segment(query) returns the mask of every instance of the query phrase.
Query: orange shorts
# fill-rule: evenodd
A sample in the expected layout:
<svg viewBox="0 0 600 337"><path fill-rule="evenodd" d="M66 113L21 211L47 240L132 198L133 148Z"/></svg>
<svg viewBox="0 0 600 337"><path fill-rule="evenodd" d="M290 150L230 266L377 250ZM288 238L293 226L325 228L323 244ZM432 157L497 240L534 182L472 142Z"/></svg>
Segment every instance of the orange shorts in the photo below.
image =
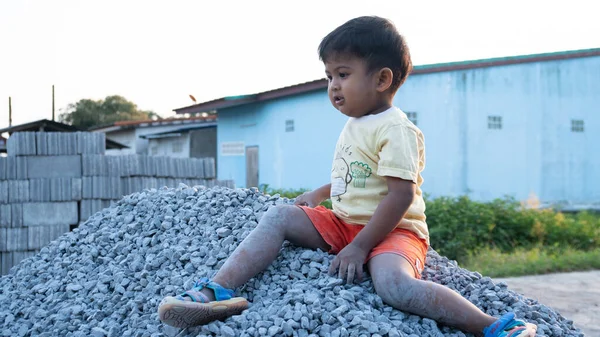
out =
<svg viewBox="0 0 600 337"><path fill-rule="evenodd" d="M383 241L373 248L369 254L365 263L375 256L386 253L391 253L399 255L403 257L412 265L416 278L420 279L424 265L428 246L426 241L418 237L414 232L404 229L395 229L385 237ZM355 236L365 227L362 225L349 224L340 219L330 210L322 206L312 208L305 206L299 206L307 215L326 243L331 246L329 253L334 254L338 253L355 238Z"/></svg>

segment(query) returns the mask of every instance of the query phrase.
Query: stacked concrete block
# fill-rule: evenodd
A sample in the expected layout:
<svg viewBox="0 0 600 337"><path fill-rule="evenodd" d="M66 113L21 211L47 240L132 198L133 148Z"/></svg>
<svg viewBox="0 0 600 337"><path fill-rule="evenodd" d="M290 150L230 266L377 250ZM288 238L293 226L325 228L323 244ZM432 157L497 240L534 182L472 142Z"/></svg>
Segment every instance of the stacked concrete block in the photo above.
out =
<svg viewBox="0 0 600 337"><path fill-rule="evenodd" d="M106 156L107 174L108 176L117 177L121 176L122 170L122 162L120 156Z"/></svg>
<svg viewBox="0 0 600 337"><path fill-rule="evenodd" d="M107 161L106 156L102 155L88 154L84 154L81 156L82 164L82 176L104 176L108 175L107 165Z"/></svg>
<svg viewBox="0 0 600 337"><path fill-rule="evenodd" d="M86 219L90 217L96 213L106 208L110 207L111 201L109 200L89 199L85 199L80 202L80 219ZM86 220L81 220L84 221Z"/></svg>
<svg viewBox="0 0 600 337"><path fill-rule="evenodd" d="M0 269L4 275L12 265L31 255L75 226L126 195L149 189L165 187L176 187L181 183L191 186L201 185L211 187L218 185L233 187L233 181L216 181L215 158L180 158L137 155L105 156L105 135L101 133L89 133L85 132L69 133L33 132L28 133L15 133L9 138L8 157L0 157Z"/></svg>
<svg viewBox="0 0 600 337"><path fill-rule="evenodd" d="M173 176L178 178L187 177L188 172L186 172L186 167L185 163L189 160L181 158L180 158L176 158L172 161L173 171Z"/></svg>
<svg viewBox="0 0 600 337"><path fill-rule="evenodd" d="M23 213L22 222L25 227L44 226L71 225L75 225L79 222L78 213L78 203L74 201L68 202L33 202L23 204Z"/></svg>
<svg viewBox="0 0 600 337"><path fill-rule="evenodd" d="M27 249L31 251L39 250L45 246L49 243L62 235L70 230L70 226L67 224L58 224L60 225L37 226L27 227L28 232L27 237Z"/></svg>
<svg viewBox="0 0 600 337"><path fill-rule="evenodd" d="M17 251L22 251L27 250L27 228L23 227L17 228L6 228L6 241L5 245L6 249L5 250L10 252Z"/></svg>
<svg viewBox="0 0 600 337"><path fill-rule="evenodd" d="M7 242L6 241L7 234L6 236L7 230L9 228L4 227L0 227L0 253L5 252L7 251L6 246Z"/></svg>
<svg viewBox="0 0 600 337"><path fill-rule="evenodd" d="M0 180L27 179L28 175L27 157L18 157L11 156L7 157L0 157Z"/></svg>
<svg viewBox="0 0 600 337"><path fill-rule="evenodd" d="M119 156L121 172L120 170L120 176L141 176L143 175L138 158L141 156L133 155L122 155L124 156Z"/></svg>
<svg viewBox="0 0 600 337"><path fill-rule="evenodd" d="M137 162L137 166L133 166L131 157L123 160L134 167L125 172L131 175L154 176L168 178L193 178L214 179L216 176L215 162L214 158L176 158L160 156L158 157L147 157L143 159L139 158Z"/></svg>
<svg viewBox="0 0 600 337"><path fill-rule="evenodd" d="M22 251L20 252L0 252L0 267L1 275L8 274L12 266L16 265L25 259L34 256L36 253L36 251Z"/></svg>
<svg viewBox="0 0 600 337"><path fill-rule="evenodd" d="M10 204L0 204L0 228L12 227L11 210L12 208Z"/></svg>
<svg viewBox="0 0 600 337"><path fill-rule="evenodd" d="M204 160L202 159L198 159L194 158L192 161L192 172L199 178L203 178L203 180L206 176L204 170Z"/></svg>
<svg viewBox="0 0 600 337"><path fill-rule="evenodd" d="M120 199L123 195L121 192L121 181L119 177L111 177L94 176L90 177L82 177L82 199L96 199L111 200Z"/></svg>
<svg viewBox="0 0 600 337"><path fill-rule="evenodd" d="M67 178L37 179L29 179L29 201L45 202L52 201L79 201L82 197L82 185L81 178Z"/></svg>
<svg viewBox="0 0 600 337"><path fill-rule="evenodd" d="M4 275L8 273L10 269L13 265L13 256L12 252L0 252L0 270L2 271L2 275Z"/></svg>
<svg viewBox="0 0 600 337"><path fill-rule="evenodd" d="M157 176L156 171L156 167L154 159L154 157L148 156L136 156L138 161L138 164L139 172L135 172L131 175L136 176L144 176L155 177Z"/></svg>
<svg viewBox="0 0 600 337"><path fill-rule="evenodd" d="M170 175L169 168L169 164L168 157L164 157L161 156L157 157L153 157L153 160L155 168L155 172L157 177L169 177Z"/></svg>
<svg viewBox="0 0 600 337"><path fill-rule="evenodd" d="M77 201L82 200L82 178L71 178L71 200L75 200Z"/></svg>
<svg viewBox="0 0 600 337"><path fill-rule="evenodd" d="M152 188L150 187L144 187L144 182L142 181L146 178L144 177L122 177L121 180L121 191L122 189L124 195L126 195L141 191L146 188Z"/></svg>
<svg viewBox="0 0 600 337"><path fill-rule="evenodd" d="M18 132L12 134L7 141L7 152L9 156L19 156L36 155L36 139L35 132Z"/></svg>
<svg viewBox="0 0 600 337"><path fill-rule="evenodd" d="M57 156L66 155L74 155L79 154L78 149L78 139L76 133L69 133L42 132L35 134L38 138L38 155L52 155L50 156L59 155Z"/></svg>
<svg viewBox="0 0 600 337"><path fill-rule="evenodd" d="M7 163L8 159L5 157L0 157L0 181L8 179L7 178Z"/></svg>
<svg viewBox="0 0 600 337"><path fill-rule="evenodd" d="M8 185L9 187L9 182L0 180L0 204L8 203L9 195L9 190Z"/></svg>
<svg viewBox="0 0 600 337"><path fill-rule="evenodd" d="M27 179L28 177L28 172L27 157L9 157L9 161L13 161L15 169L14 174L15 179Z"/></svg>
<svg viewBox="0 0 600 337"><path fill-rule="evenodd" d="M71 201L73 198L73 193L72 180L77 178L56 178L50 180L50 189L51 193L50 197L50 201Z"/></svg>
<svg viewBox="0 0 600 337"><path fill-rule="evenodd" d="M215 159L213 158L205 158L204 161L204 178L209 179L215 179L216 177L216 170Z"/></svg>
<svg viewBox="0 0 600 337"><path fill-rule="evenodd" d="M20 203L29 201L29 180L9 180L8 183L8 203Z"/></svg>
<svg viewBox="0 0 600 337"><path fill-rule="evenodd" d="M28 176L30 179L47 178L74 177L82 177L81 160L81 156L77 155L68 155L66 156L35 156L27 157Z"/></svg>
<svg viewBox="0 0 600 337"><path fill-rule="evenodd" d="M77 154L105 154L105 143L106 141L104 133L77 132L76 134L77 150Z"/></svg>
<svg viewBox="0 0 600 337"><path fill-rule="evenodd" d="M11 210L10 216L11 220L11 227L15 228L22 227L23 225L23 204L21 203L17 203L15 204L10 204Z"/></svg>
<svg viewBox="0 0 600 337"><path fill-rule="evenodd" d="M47 134L49 133L43 132L36 132L36 149L37 147L36 155L48 155L48 148L47 144L48 140L47 139Z"/></svg>
<svg viewBox="0 0 600 337"><path fill-rule="evenodd" d="M50 183L51 179L29 179L29 185L30 191L29 193L30 197L30 201L38 201L43 202L50 201L51 197Z"/></svg>
<svg viewBox="0 0 600 337"><path fill-rule="evenodd" d="M21 133L17 132L12 134L7 143L8 157L0 157L0 259L1 263L0 268L4 274L22 259L29 256L79 223L79 203L82 198L82 156L98 156L104 159L105 139L104 134L31 132ZM116 198L118 194L107 188L103 192L107 198Z"/></svg>

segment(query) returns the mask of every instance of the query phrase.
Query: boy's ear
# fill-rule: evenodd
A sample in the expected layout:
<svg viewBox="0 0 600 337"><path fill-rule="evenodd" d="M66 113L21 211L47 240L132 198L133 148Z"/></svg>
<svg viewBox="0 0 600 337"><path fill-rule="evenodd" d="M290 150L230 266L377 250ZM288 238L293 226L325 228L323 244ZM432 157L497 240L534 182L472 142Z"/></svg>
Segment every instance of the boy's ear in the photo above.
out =
<svg viewBox="0 0 600 337"><path fill-rule="evenodd" d="M377 72L377 89L379 92L383 92L387 90L391 87L393 80L393 73L390 68L384 67L386 68L383 68Z"/></svg>

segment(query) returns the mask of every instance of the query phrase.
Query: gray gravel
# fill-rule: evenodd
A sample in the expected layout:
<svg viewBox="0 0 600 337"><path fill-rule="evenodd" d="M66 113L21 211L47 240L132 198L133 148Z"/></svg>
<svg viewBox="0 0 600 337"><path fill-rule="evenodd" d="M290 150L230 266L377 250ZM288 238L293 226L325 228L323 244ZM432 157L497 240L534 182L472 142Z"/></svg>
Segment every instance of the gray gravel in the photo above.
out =
<svg viewBox="0 0 600 337"><path fill-rule="evenodd" d="M0 336L109 336L114 337L143 336L332 336L466 336L461 332L438 324L431 320L404 313L382 303L368 278L361 285L344 285L340 280L326 276L326 271L333 257L321 251L310 251L285 244L279 257L267 270L248 282L236 295L248 297L251 307L239 316L193 329L179 330L161 324L157 318L157 305L164 296L176 294L191 287L194 281L202 276L212 276L239 243L255 226L266 210L273 205L292 202L278 196L264 196L256 190L181 186L176 189L147 190L127 196L92 217L78 228L51 243L35 256L23 261L0 280ZM423 278L451 287L491 315L500 315L509 311L539 325L538 336L583 336L573 323L544 305L508 290L505 283L494 284L491 279L458 267L455 263L430 250Z"/></svg>

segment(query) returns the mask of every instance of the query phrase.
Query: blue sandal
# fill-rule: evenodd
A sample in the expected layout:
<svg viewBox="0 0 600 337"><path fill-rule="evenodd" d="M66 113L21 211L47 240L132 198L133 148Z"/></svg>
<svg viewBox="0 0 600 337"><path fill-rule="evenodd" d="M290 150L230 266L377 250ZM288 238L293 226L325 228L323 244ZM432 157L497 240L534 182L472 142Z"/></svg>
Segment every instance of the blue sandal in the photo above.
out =
<svg viewBox="0 0 600 337"><path fill-rule="evenodd" d="M525 323L524 321L515 319L515 314L511 312L504 315L493 324L484 329L484 337L526 337L528 336L535 337L537 326L529 323Z"/></svg>
<svg viewBox="0 0 600 337"><path fill-rule="evenodd" d="M203 278L195 283L193 288L175 297L169 296L164 298L159 305L158 310L159 319L166 324L178 328L184 328L206 324L216 320L220 320L235 315L239 314L248 307L247 299L240 297L233 298L234 291L223 287L207 278ZM200 292L204 288L211 289L214 293L216 300L210 302L207 296Z"/></svg>

